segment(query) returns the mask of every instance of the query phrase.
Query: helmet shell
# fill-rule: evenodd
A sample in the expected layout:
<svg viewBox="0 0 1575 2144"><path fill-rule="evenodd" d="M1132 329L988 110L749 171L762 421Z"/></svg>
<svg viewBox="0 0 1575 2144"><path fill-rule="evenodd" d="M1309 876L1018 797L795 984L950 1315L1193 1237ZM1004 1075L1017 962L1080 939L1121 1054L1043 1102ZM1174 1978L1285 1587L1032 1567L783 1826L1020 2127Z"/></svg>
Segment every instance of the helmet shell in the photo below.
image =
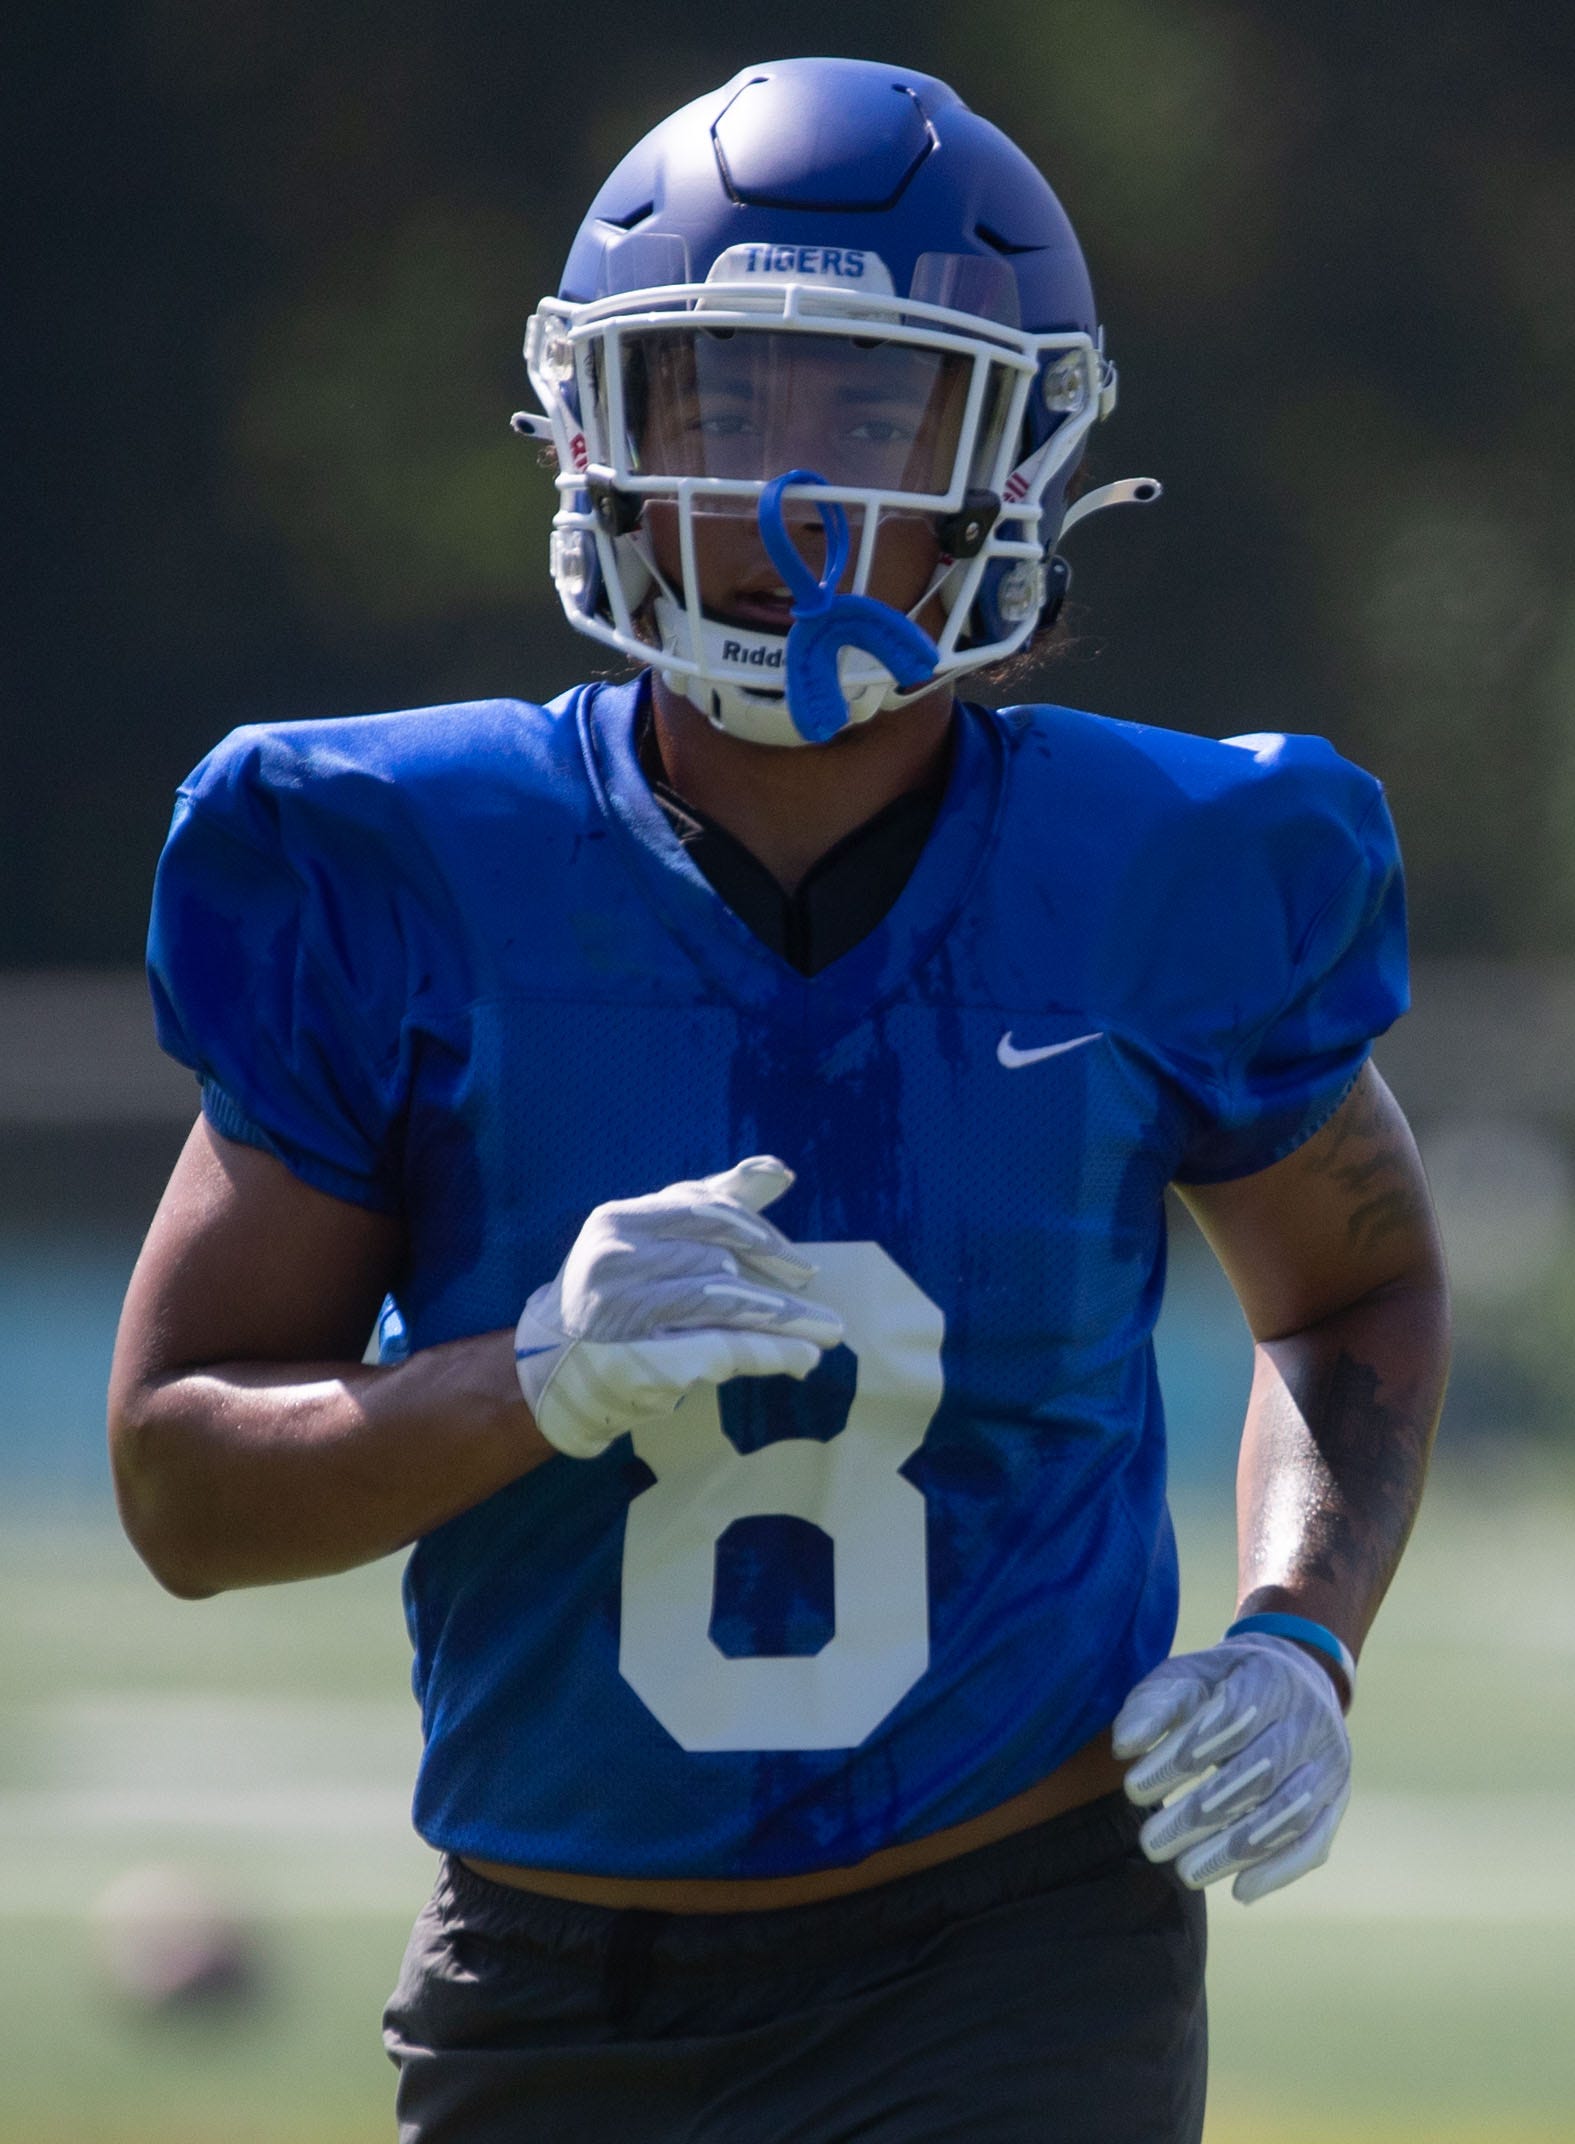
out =
<svg viewBox="0 0 1575 2144"><path fill-rule="evenodd" d="M1103 417L1114 397L1114 370L1104 363L1090 278L1076 235L1056 195L1027 155L936 77L883 63L841 58L796 58L751 65L653 128L620 162L595 197L568 254L556 303L577 310L639 294L702 284L734 249L772 249L771 270L790 283L797 265L811 281L835 251L878 258L890 280L869 287L945 315L948 333L968 339L968 320L980 322L980 354L1001 349L1000 329L1047 341L1019 410L1003 497L1037 506L1039 616L1058 607L1067 572L1054 553L1066 511L1066 491L1090 417ZM607 485L600 507L569 473L585 467L577 380L532 371L545 406L562 425L559 523L574 559L572 582L553 572L572 623L626 651L645 637L612 614L650 588L651 569L629 532L606 523ZM939 564L962 578L947 617L952 649L943 658L955 674L1021 646L1034 621L1023 609L1026 569L1021 526L1015 540L953 560L946 530ZM1050 442L1067 417L1064 361L1068 336L1094 355L1100 386L1061 453ZM756 699L686 647L678 672L704 682L713 718L728 726L727 707Z"/></svg>
<svg viewBox="0 0 1575 2144"><path fill-rule="evenodd" d="M837 243L878 253L900 295L910 295L918 257L936 251L1005 261L1016 289L1019 327L1032 331L1097 333L1094 300L1081 248L1060 202L1032 162L1005 134L970 110L950 87L934 77L872 61L804 57L746 67L721 88L688 104L655 128L621 161L596 196L570 250L559 295L583 303L617 287L609 255L630 233L679 239L687 246L690 280L704 280L720 253L740 243Z"/></svg>

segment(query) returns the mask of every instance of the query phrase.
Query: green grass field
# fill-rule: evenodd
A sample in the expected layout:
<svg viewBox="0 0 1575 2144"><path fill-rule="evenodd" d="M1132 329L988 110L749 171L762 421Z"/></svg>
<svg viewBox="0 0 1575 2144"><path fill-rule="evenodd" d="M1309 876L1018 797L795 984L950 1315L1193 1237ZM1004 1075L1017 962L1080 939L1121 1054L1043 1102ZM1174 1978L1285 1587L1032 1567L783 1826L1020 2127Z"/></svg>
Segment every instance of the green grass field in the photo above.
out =
<svg viewBox="0 0 1575 2144"><path fill-rule="evenodd" d="M404 1814L416 1743L394 1566L319 1585L183 1605L164 1598L116 1541L41 1526L0 1536L0 2139L5 2144L375 2144L392 2138L391 2077L377 2039L378 2014L430 1876L431 1856L410 1836ZM1357 1721L1358 1791L1330 1867L1247 1912L1222 1895L1212 1912L1214 2089L1209 2144L1548 2144L1575 2134L1575 1506L1500 1486L1471 1493L1435 1494L1367 1661ZM107 1882L130 1867L170 1859L196 1870L257 1927L264 1969L256 2001L230 2014L140 2017L117 2009L98 1977L90 1909ZM1231 1605L1227 1539L1216 1520L1184 1523L1185 1643L1210 1639Z"/></svg>

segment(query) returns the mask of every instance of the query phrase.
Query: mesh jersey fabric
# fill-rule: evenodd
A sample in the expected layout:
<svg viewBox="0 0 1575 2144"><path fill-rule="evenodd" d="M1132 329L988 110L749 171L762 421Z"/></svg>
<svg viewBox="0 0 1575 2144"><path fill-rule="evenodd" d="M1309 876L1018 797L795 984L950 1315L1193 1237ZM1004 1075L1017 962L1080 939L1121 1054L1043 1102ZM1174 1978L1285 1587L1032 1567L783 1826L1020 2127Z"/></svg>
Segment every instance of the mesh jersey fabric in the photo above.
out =
<svg viewBox="0 0 1575 2144"><path fill-rule="evenodd" d="M591 1462L554 1459L416 1544L405 1591L425 1738L414 1816L433 1846L498 1862L632 1876L768 1876L839 1864L972 1817L1033 1783L1107 1722L1172 1640L1177 1588L1151 1336L1163 1284L1165 1183L1249 1173L1288 1153L1328 1117L1405 999L1402 895L1380 786L1315 738L1221 744L1056 708L962 711L946 798L910 878L874 930L814 978L798 975L726 908L681 846L639 773L641 683L577 688L547 709L508 701L235 732L185 784L157 884L149 955L161 1041L203 1078L218 1128L263 1145L319 1189L404 1216L410 1252L396 1307L411 1349L511 1324L596 1203L775 1151L799 1173L772 1216L815 1255L849 1336L805 1383L740 1380Z"/></svg>

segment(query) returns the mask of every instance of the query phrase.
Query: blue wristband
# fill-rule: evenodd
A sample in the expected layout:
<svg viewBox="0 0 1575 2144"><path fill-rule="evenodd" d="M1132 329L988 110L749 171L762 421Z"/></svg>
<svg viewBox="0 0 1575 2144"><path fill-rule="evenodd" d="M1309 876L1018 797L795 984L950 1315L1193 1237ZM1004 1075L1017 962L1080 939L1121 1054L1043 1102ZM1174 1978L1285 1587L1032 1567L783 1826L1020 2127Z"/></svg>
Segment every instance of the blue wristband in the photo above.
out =
<svg viewBox="0 0 1575 2144"><path fill-rule="evenodd" d="M1314 1648L1336 1663L1344 1677L1348 1693L1348 1703L1354 1700L1356 1685L1356 1661L1350 1650L1337 1635L1316 1621L1291 1614L1265 1612L1246 1616L1232 1623L1224 1634L1227 1638L1255 1632L1289 1639Z"/></svg>

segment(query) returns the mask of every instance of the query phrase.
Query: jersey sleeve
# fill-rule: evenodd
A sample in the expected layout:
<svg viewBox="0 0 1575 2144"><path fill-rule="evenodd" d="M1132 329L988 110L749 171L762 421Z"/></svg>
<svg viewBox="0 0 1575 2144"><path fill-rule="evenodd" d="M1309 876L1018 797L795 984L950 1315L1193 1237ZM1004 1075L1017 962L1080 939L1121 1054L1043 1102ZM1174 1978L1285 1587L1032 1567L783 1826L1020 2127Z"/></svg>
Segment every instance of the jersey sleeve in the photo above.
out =
<svg viewBox="0 0 1575 2144"><path fill-rule="evenodd" d="M205 1115L220 1133L271 1152L305 1182L332 1195L380 1211L396 1210L403 965L393 910L369 863L362 829L333 827L331 814L315 808L277 733L240 731L208 757L181 790L155 883L148 961L158 1038L165 1051L194 1070L202 1084Z"/></svg>
<svg viewBox="0 0 1575 2144"><path fill-rule="evenodd" d="M1297 739L1265 793L1247 799L1251 822L1232 851L1240 867L1226 877L1228 910L1219 917L1216 944L1199 965L1216 978L1214 1003L1228 1012L1211 1035L1204 1076L1191 1079L1190 1135L1176 1177L1183 1182L1221 1181L1266 1169L1310 1138L1344 1101L1374 1042L1408 1006L1404 892L1396 836L1381 786L1316 739Z"/></svg>

